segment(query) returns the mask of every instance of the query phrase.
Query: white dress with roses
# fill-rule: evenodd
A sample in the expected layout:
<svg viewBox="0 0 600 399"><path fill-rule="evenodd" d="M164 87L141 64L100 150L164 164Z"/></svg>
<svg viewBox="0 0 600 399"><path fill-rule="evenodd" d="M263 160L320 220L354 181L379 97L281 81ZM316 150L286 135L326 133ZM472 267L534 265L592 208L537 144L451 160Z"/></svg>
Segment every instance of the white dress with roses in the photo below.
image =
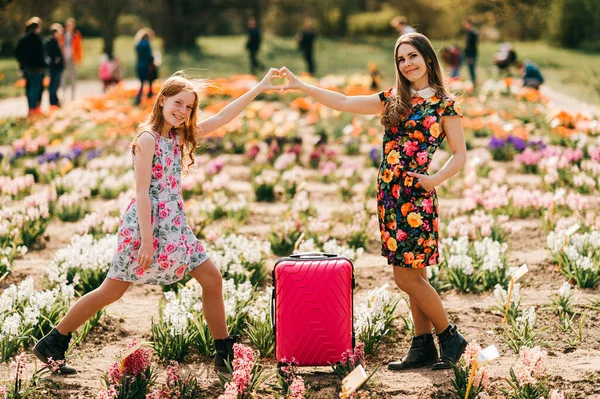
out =
<svg viewBox="0 0 600 399"><path fill-rule="evenodd" d="M172 130L170 140L157 133L146 131L141 134L149 133L155 137L155 151L152 163L152 176L149 190L151 205L151 217L154 251L153 263L147 271L138 266L137 259L141 241L136 202L135 198L131 201L120 222L118 233L118 247L108 274L109 278L122 281L164 285L176 282L209 258L202 244L197 239L187 223L181 190L180 177L182 168L180 150L176 133Z"/></svg>

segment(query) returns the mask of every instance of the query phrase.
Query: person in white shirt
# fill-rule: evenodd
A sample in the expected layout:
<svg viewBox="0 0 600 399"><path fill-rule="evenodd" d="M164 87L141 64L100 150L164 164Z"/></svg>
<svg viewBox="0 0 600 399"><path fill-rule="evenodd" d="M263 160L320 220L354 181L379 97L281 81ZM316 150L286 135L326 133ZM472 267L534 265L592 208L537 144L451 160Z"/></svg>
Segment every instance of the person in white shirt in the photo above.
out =
<svg viewBox="0 0 600 399"><path fill-rule="evenodd" d="M408 25L406 16L403 16L399 15L395 17L394 17L390 23L390 24L397 32L399 36L401 36L410 33L416 32L416 29L409 25Z"/></svg>

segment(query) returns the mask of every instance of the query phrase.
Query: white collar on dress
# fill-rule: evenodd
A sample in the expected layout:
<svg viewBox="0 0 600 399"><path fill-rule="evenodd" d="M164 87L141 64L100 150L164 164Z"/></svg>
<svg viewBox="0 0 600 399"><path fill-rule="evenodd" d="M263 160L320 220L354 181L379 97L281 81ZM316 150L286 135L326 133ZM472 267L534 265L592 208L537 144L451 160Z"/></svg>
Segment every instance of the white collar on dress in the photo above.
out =
<svg viewBox="0 0 600 399"><path fill-rule="evenodd" d="M411 87L411 91L412 95L416 95L422 98L426 99L434 96L435 92L429 87L420 90L416 90Z"/></svg>

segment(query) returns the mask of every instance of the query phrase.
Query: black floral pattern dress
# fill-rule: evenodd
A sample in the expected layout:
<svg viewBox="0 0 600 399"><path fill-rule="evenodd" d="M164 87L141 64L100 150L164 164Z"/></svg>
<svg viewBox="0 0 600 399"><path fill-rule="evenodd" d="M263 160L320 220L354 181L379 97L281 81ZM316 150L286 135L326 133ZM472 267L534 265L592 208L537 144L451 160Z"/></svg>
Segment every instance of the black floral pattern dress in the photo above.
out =
<svg viewBox="0 0 600 399"><path fill-rule="evenodd" d="M439 256L438 247L438 199L435 189L428 191L424 190L417 179L407 175L407 171L426 174L434 153L444 140L445 134L442 129L442 116L462 115L459 106L454 100L448 97L440 98L434 95L427 99L414 94L411 101L412 112L404 118L400 125L385 129L381 164L378 172L377 189L378 214L382 240L382 256L387 258L388 264L399 267L420 268L437 264ZM388 102L395 93L395 88L379 93L382 102Z"/></svg>

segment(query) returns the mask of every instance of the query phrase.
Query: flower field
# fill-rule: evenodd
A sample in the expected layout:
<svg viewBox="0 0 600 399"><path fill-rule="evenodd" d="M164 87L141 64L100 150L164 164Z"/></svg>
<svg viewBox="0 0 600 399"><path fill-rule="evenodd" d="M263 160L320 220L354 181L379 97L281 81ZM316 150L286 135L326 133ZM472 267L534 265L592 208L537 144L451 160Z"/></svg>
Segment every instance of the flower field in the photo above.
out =
<svg viewBox="0 0 600 399"><path fill-rule="evenodd" d="M0 399L11 398L335 398L341 391L341 379L361 362L371 378L359 391L359 398L464 398L469 373L480 349L495 344L501 356L477 370L469 398L600 398L600 114L574 114L558 108L538 93L508 88L504 82L487 82L475 96L457 82L469 155L463 171L436 188L440 202L440 263L427 269L431 284L439 291L450 318L471 343L456 369L444 371L416 370L400 373L387 370L387 362L400 359L409 347L413 326L406 298L395 286L392 272L380 252L380 228L377 217L376 178L382 152L382 128L377 117L340 114L295 93L268 94L251 104L240 117L201 142L196 153L196 165L181 181L188 223L223 274L226 315L230 333L242 336L231 377L222 380L212 369L212 337L202 314L202 288L188 277L171 286L133 286L123 297L87 322L74 336L67 360L79 373L65 378L40 367L28 350L61 319L72 302L101 284L116 250L119 218L135 195L135 181L129 147L136 126L146 118L152 103L132 106L134 94L119 87L105 95L72 103L49 116L32 120L8 119L0 128ZM276 260L293 252L324 251L354 259L357 284L354 303L357 349L344 355L345 364L322 368L288 367L278 376L270 316L271 270ZM210 116L256 83L249 75L218 80L203 93L203 117ZM367 76L327 76L318 85L350 94L369 94ZM439 169L451 154L446 144L437 151L429 173ZM510 288L513 273L525 263L529 271Z"/></svg>

